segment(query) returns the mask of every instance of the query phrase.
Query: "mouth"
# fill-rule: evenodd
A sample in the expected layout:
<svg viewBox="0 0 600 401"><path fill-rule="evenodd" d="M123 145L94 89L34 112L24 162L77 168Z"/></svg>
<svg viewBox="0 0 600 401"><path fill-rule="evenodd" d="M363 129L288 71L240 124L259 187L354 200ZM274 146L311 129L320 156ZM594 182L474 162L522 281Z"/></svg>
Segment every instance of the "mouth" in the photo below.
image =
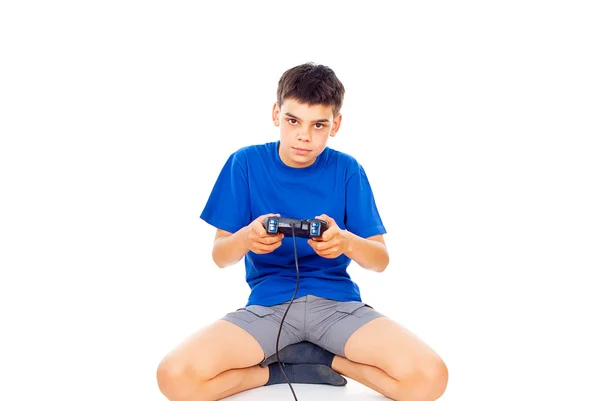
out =
<svg viewBox="0 0 600 401"><path fill-rule="evenodd" d="M302 154L310 152L310 149L301 148L297 147L292 147L293 151L297 153L302 153Z"/></svg>

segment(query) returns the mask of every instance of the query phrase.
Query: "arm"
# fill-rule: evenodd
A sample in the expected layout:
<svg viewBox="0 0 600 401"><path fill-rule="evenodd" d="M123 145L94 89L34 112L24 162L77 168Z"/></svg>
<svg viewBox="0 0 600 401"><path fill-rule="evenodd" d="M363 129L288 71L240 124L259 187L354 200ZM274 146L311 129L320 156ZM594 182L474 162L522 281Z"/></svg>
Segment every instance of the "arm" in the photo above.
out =
<svg viewBox="0 0 600 401"><path fill-rule="evenodd" d="M315 251L320 256L327 258L335 258L343 253L365 269L377 272L381 272L385 270L389 262L389 257L385 243L382 235L377 235L366 238L363 238L347 230L341 230L334 220L326 215L321 215L316 217L327 221L329 227L319 239L309 239L309 244Z"/></svg>
<svg viewBox="0 0 600 401"><path fill-rule="evenodd" d="M212 258L219 268L224 268L239 262L249 250L246 244L247 231L249 226L245 226L233 234L225 230L217 229L213 245Z"/></svg>
<svg viewBox="0 0 600 401"><path fill-rule="evenodd" d="M259 254L270 253L282 245L283 233L276 236L269 235L264 228L263 223L264 218L268 216L279 216L279 214L265 214L257 218L250 224L233 233L221 229L217 229L213 245L212 257L214 261L221 269L237 263L250 251Z"/></svg>
<svg viewBox="0 0 600 401"><path fill-rule="evenodd" d="M341 232L346 244L344 254L353 260L362 267L368 270L379 272L383 272L389 264L389 257L385 243L382 235L373 236L365 239L354 234L349 231L345 230Z"/></svg>

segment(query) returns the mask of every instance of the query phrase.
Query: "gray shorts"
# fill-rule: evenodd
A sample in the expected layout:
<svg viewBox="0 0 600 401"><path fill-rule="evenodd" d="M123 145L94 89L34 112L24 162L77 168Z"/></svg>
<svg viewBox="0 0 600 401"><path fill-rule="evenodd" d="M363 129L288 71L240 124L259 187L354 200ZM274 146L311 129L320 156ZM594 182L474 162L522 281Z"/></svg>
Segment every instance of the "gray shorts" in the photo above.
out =
<svg viewBox="0 0 600 401"><path fill-rule="evenodd" d="M307 295L294 300L285 318L279 341L279 351L289 345L304 341L309 341L337 355L345 357L344 349L347 341L354 332L365 324L376 318L384 316L365 303L355 301L345 302L340 302L311 295ZM251 305L227 314L222 319L237 325L253 336L261 346L265 355L265 359L275 354L277 337L282 318L289 305L289 301L284 303L269 307L257 305Z"/></svg>

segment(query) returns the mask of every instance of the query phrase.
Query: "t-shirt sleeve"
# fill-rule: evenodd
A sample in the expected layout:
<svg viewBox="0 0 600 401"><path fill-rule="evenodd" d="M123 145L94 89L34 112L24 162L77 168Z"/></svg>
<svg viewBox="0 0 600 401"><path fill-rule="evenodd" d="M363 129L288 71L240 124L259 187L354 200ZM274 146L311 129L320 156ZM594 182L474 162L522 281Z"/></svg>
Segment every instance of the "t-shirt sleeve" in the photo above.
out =
<svg viewBox="0 0 600 401"><path fill-rule="evenodd" d="M354 172L349 177L346 184L346 210L345 221L346 229L355 234L363 238L387 233L377 208L373 192L370 184L364 169L361 165L358 165Z"/></svg>
<svg viewBox="0 0 600 401"><path fill-rule="evenodd" d="M234 233L251 222L247 169L247 165L240 154L236 152L229 157L219 175L200 217L209 224L215 227L229 232Z"/></svg>

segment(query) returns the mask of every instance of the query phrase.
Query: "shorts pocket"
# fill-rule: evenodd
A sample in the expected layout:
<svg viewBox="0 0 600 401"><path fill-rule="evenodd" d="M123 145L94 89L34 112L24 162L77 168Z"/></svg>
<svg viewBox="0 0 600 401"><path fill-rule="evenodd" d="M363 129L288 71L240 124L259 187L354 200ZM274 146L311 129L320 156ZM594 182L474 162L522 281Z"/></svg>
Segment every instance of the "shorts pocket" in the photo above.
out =
<svg viewBox="0 0 600 401"><path fill-rule="evenodd" d="M367 305L364 304L364 303L356 301L350 301L348 302L343 302L336 306L336 311L348 314L353 314L359 309Z"/></svg>
<svg viewBox="0 0 600 401"><path fill-rule="evenodd" d="M259 305L251 305L244 308L241 308L236 311L235 316L249 323L261 318L274 314L276 312L272 308Z"/></svg>
<svg viewBox="0 0 600 401"><path fill-rule="evenodd" d="M256 315L260 317L264 317L275 313L275 312L272 308L259 305L251 305L245 308L247 310Z"/></svg>

